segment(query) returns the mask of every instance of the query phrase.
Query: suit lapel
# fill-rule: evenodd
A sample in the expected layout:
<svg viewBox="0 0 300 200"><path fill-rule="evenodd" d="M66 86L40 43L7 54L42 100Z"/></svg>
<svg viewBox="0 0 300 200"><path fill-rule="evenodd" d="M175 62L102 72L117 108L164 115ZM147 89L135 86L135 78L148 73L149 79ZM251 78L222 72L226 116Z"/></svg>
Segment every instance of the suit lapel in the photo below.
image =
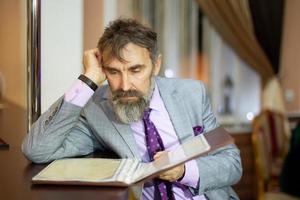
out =
<svg viewBox="0 0 300 200"><path fill-rule="evenodd" d="M183 97L172 87L168 87L163 83L161 78L156 78L156 80L160 93L165 105L172 123L176 132L177 135L181 143L187 139L188 138L194 135L191 123L185 104Z"/></svg>
<svg viewBox="0 0 300 200"><path fill-rule="evenodd" d="M128 148L131 152L134 157L140 159L140 155L138 152L137 145L134 136L130 127L131 126L118 122L118 120L117 120L112 107L109 101L107 99L100 102L103 110L105 111L108 116L111 122L117 131L117 132L127 145Z"/></svg>
<svg viewBox="0 0 300 200"><path fill-rule="evenodd" d="M181 143L190 137L194 135L191 122L185 105L183 97L172 87L168 87L165 83L161 78L157 77L156 82L158 86L159 91L165 105L172 123L174 127L176 133ZM111 122L117 131L119 135L124 141L127 144L128 148L134 157L141 159L140 155L138 151L136 142L130 126L125 124L119 123L114 113L112 106L107 98L101 99L101 106L102 108L109 118Z"/></svg>

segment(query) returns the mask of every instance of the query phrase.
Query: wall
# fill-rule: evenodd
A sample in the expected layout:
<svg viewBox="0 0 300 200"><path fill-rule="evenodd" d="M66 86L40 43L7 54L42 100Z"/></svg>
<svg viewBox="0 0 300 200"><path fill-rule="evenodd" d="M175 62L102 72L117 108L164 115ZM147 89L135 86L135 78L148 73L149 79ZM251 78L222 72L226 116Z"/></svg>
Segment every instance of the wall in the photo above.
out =
<svg viewBox="0 0 300 200"><path fill-rule="evenodd" d="M300 111L300 78L299 80L300 69L300 22L299 24L300 18L300 11L299 13L300 5L300 0L286 0L284 21L282 42L281 59L281 70L280 75L281 79L280 79L283 86L285 96L285 100L287 111Z"/></svg>
<svg viewBox="0 0 300 200"><path fill-rule="evenodd" d="M87 0L89 1L84 1L84 50L90 49L96 47L101 34L102 34L103 30L103 17L104 13L102 11L103 4L103 0Z"/></svg>
<svg viewBox="0 0 300 200"><path fill-rule="evenodd" d="M41 3L41 108L43 113L51 104L68 90L79 75L82 70L83 37L83 0L42 0Z"/></svg>
<svg viewBox="0 0 300 200"><path fill-rule="evenodd" d="M110 21L120 16L132 17L134 14L143 15L143 11L135 7L137 2L132 0L91 0L87 1L81 0L66 0L42 0L41 17L41 76L42 84L41 88L42 102L42 112L46 110L54 101L65 93L79 75L82 70L82 54L84 49L95 48L99 38L103 32L103 28ZM193 25L197 23L197 10L194 6L195 2L191 0L184 2L177 0L175 2L168 0L159 4L157 8L161 13L162 18L157 18L156 21L164 21L163 27L160 28L160 36L167 40L163 43L164 47L162 52L164 65L169 67L174 70L174 75L189 77L196 76L195 70L196 62L196 53L197 41L192 39L187 42L185 38L190 36L197 37L191 33ZM185 71L179 69L183 66L194 66ZM176 8L182 19L172 12ZM190 14L187 9L190 7L194 8ZM138 2L142 5L150 2L146 1ZM174 35L174 31L179 33L173 37L169 35ZM161 4L165 10L159 10ZM173 21L175 23L174 27L170 26ZM155 17L155 13L152 13L152 17ZM185 10L180 10L183 6ZM192 23L187 23L192 19ZM179 57L177 55L184 55Z"/></svg>
<svg viewBox="0 0 300 200"><path fill-rule="evenodd" d="M0 78L2 77L4 83L0 88L3 93L3 97L8 100L22 107L22 108L26 108L26 16L26 1L20 0L1 0L0 3L0 70Z"/></svg>
<svg viewBox="0 0 300 200"><path fill-rule="evenodd" d="M203 39L202 37L203 45L202 50L204 61L205 61L203 66L207 69L208 83L208 89L211 99L212 106L218 120L221 124L230 126L234 128L240 129L243 124L247 129L251 125L251 121L255 115L259 113L261 107L260 102L260 97L261 83L259 75L240 58L235 52L222 38L210 23L206 17L204 17L202 22L203 26ZM229 102L228 106L225 105Z"/></svg>

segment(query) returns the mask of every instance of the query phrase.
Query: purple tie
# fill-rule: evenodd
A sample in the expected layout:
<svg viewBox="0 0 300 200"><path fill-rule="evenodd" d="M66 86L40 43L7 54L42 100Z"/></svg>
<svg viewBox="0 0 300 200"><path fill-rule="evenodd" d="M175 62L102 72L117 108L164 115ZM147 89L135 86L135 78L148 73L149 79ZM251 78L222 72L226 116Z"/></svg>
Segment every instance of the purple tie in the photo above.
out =
<svg viewBox="0 0 300 200"><path fill-rule="evenodd" d="M149 116L150 116L151 109L147 109L144 113L143 120L145 128L145 135L147 148L150 159L151 161L155 160L153 158L156 153L160 151L164 151L165 149L161 138L155 126L152 121L151 121ZM155 200L161 199L162 200L171 200L175 199L173 195L172 189L172 185L170 182L155 178L154 181L155 190L154 197Z"/></svg>

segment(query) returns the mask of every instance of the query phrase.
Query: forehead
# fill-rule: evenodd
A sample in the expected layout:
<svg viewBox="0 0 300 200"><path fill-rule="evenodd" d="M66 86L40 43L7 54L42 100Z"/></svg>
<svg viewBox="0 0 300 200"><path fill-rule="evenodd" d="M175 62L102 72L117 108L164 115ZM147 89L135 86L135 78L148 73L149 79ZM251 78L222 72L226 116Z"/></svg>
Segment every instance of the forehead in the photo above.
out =
<svg viewBox="0 0 300 200"><path fill-rule="evenodd" d="M110 67L116 68L120 68L120 66L126 67L127 66L138 65L136 64L146 65L151 64L151 61L149 51L145 48L139 46L132 43L128 43L121 51L121 56L124 60L124 62L119 60L116 58L110 58L109 54L110 54L109 50L103 52L103 64Z"/></svg>

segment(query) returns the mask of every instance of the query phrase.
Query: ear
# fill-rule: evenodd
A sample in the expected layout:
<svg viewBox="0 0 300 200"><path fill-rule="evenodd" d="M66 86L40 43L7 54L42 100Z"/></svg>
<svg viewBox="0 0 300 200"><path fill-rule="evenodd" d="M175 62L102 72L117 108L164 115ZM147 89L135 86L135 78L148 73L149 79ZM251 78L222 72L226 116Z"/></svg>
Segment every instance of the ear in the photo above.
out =
<svg viewBox="0 0 300 200"><path fill-rule="evenodd" d="M160 54L159 54L155 62L154 67L153 73L155 76L158 75L160 70L161 66L162 55Z"/></svg>

